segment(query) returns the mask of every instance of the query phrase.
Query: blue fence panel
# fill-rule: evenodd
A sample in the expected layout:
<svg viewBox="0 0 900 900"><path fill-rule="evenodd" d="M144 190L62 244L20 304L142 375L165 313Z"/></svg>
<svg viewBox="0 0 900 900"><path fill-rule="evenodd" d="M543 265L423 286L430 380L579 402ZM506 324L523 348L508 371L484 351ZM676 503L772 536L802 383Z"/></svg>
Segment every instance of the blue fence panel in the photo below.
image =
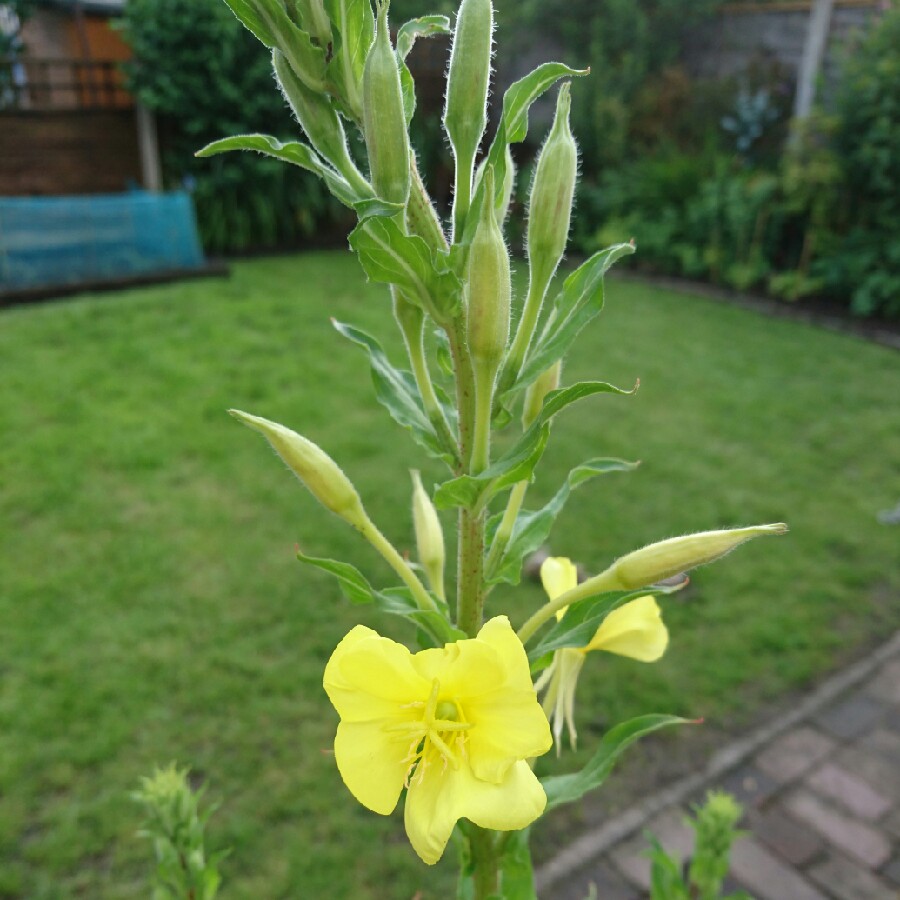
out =
<svg viewBox="0 0 900 900"><path fill-rule="evenodd" d="M136 191L127 194L45 198L0 198L0 290L10 290L72 285L80 282L124 278L163 271L196 269L204 264L191 198L184 192L161 194Z"/></svg>

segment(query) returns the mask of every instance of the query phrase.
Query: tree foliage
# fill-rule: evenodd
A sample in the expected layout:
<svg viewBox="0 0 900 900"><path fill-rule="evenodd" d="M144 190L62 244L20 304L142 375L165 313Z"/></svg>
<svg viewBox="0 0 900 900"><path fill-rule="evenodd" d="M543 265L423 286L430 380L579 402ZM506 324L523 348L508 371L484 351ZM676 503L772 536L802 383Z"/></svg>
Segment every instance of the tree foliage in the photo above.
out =
<svg viewBox="0 0 900 900"><path fill-rule="evenodd" d="M128 71L129 86L140 101L160 116L165 183L171 187L190 187L194 192L201 234L206 250L221 253L295 244L332 219L335 209L318 181L304 172L249 154L228 160L196 160L193 153L212 140L230 134L269 130L284 138L296 137L298 128L273 83L270 57L220 0L128 0L122 26L135 55Z"/></svg>

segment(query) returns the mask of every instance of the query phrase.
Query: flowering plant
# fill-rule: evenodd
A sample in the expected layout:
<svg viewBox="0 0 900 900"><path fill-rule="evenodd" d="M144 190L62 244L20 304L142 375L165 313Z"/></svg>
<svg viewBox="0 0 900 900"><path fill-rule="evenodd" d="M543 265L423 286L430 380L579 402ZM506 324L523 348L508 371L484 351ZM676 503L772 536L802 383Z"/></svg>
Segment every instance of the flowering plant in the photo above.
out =
<svg viewBox="0 0 900 900"><path fill-rule="evenodd" d="M568 236L578 165L578 148L569 128L570 80L588 73L554 62L543 64L506 90L493 140L484 148L494 29L492 0L463 0L453 24L444 16L421 16L391 32L385 0L308 0L224 0L245 26L271 50L276 80L309 141L283 143L263 134L222 139L201 150L203 156L237 149L261 152L314 172L359 219L348 241L369 278L390 287L394 317L404 341L410 369L395 368L375 338L346 323L334 322L337 332L367 353L378 400L427 454L447 464L448 478L428 492L415 472L411 499L419 565L407 561L371 519L355 487L333 458L306 437L259 416L232 410L241 422L260 432L319 502L356 530L384 558L401 584L377 589L349 563L299 555L300 561L333 574L347 598L408 619L415 627L418 653L358 625L339 644L325 668L324 687L340 718L334 745L338 771L351 793L374 813L389 814L405 790L405 825L412 847L425 863L435 863L455 835L461 859L460 898L534 898L527 829L544 811L579 799L602 783L619 754L640 736L681 720L664 715L645 715L611 729L581 772L538 779L532 761L560 742L564 723L575 741L574 704L577 675L591 650L603 650L650 662L663 654L668 640L656 598L675 589L659 582L720 557L750 537L784 531L782 524L718 531L665 540L622 557L600 574L579 584L569 560L550 558L541 571L550 599L515 631L505 615L484 619L485 601L495 584L518 584L524 560L544 542L572 490L601 474L634 469L632 462L600 457L576 467L546 506L530 512L522 507L557 413L590 395L634 393L597 380L560 387L563 359L579 333L602 310L604 274L617 259L635 250L627 243L596 253L550 291ZM439 34L453 35L443 122L456 165L451 221L441 221L429 197L408 138L416 91L405 59L416 40ZM526 250L530 283L515 318L509 255L503 234L516 175L510 147L525 140L531 103L561 80L554 121L538 157L529 197ZM445 585L445 545L439 510L456 510L456 584ZM522 431L506 450L494 451L493 433L510 426L518 410ZM365 143L366 165L356 163L344 129L358 129ZM438 352L430 359L424 337L435 332Z"/></svg>

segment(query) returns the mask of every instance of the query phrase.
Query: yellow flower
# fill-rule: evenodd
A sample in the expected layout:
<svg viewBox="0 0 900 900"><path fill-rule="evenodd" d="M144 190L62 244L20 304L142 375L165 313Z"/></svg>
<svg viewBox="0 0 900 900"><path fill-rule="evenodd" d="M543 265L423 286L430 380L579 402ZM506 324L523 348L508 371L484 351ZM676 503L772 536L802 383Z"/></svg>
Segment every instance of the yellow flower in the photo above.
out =
<svg viewBox="0 0 900 900"><path fill-rule="evenodd" d="M353 795L366 807L384 816L393 812L403 788L408 788L405 810L405 828L415 851L428 865L438 862L458 819L465 817L479 826L496 830L519 830L542 814L547 798L526 760L547 752L553 744L548 722L536 698L525 650L505 615L486 622L477 637L412 654L407 648L361 625L352 629L336 648L324 671L324 688L341 719L335 741L335 758L342 778Z"/></svg>
<svg viewBox="0 0 900 900"><path fill-rule="evenodd" d="M535 686L539 690L547 688L543 701L543 708L553 722L553 731L558 754L563 727L567 725L572 748L577 744L577 734L574 722L574 698L578 678L587 653L594 650L601 650L645 662L654 662L664 654L668 643L668 632L662 620L659 608L654 598L648 595L632 600L610 613L603 621L589 643L582 648L564 648L555 652L553 661ZM542 583L551 601L577 586L577 568L569 559L552 557L545 560L541 568ZM565 607L556 614L560 620L565 612Z"/></svg>

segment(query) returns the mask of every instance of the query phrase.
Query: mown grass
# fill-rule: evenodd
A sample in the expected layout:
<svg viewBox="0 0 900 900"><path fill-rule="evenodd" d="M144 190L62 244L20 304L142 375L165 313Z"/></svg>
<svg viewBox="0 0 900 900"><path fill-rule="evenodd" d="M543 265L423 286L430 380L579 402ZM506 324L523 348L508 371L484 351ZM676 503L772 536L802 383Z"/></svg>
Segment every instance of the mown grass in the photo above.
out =
<svg viewBox="0 0 900 900"><path fill-rule="evenodd" d="M403 628L343 602L332 582L294 561L295 543L311 554L348 558L382 584L390 581L385 565L340 522L317 508L256 436L223 414L232 405L287 423L328 448L353 478L377 523L402 548L412 545L407 468L440 476L373 402L364 358L329 328L329 314L378 333L394 351L385 292L366 284L345 253L236 263L231 279L186 283L4 312L0 317L0 622L0 897L145 897L149 850L136 835L139 817L127 793L156 763L188 763L222 806L211 822L211 843L234 848L225 865L225 898L281 898L439 898L449 894L453 862L426 871L405 844L400 819L382 819L363 810L342 787L329 751L336 719L320 687L323 664L342 635L358 620L400 638ZM531 502L547 499L571 466L594 454L642 459L640 470L589 484L574 494L553 538L553 549L597 569L614 556L653 539L702 528L784 520L793 526L788 538L757 540L719 564L697 572L686 596L665 601L672 648L656 666L596 657L581 678L578 713L585 759L600 724L646 711L671 711L737 727L765 702L807 683L885 632L900 610L896 530L876 523L876 512L896 503L900 471L900 367L895 353L849 338L636 284L612 281L603 317L578 345L565 376L643 385L634 399L593 399L559 417ZM493 594L492 609L508 609L517 621L540 601L540 590L530 585Z"/></svg>

